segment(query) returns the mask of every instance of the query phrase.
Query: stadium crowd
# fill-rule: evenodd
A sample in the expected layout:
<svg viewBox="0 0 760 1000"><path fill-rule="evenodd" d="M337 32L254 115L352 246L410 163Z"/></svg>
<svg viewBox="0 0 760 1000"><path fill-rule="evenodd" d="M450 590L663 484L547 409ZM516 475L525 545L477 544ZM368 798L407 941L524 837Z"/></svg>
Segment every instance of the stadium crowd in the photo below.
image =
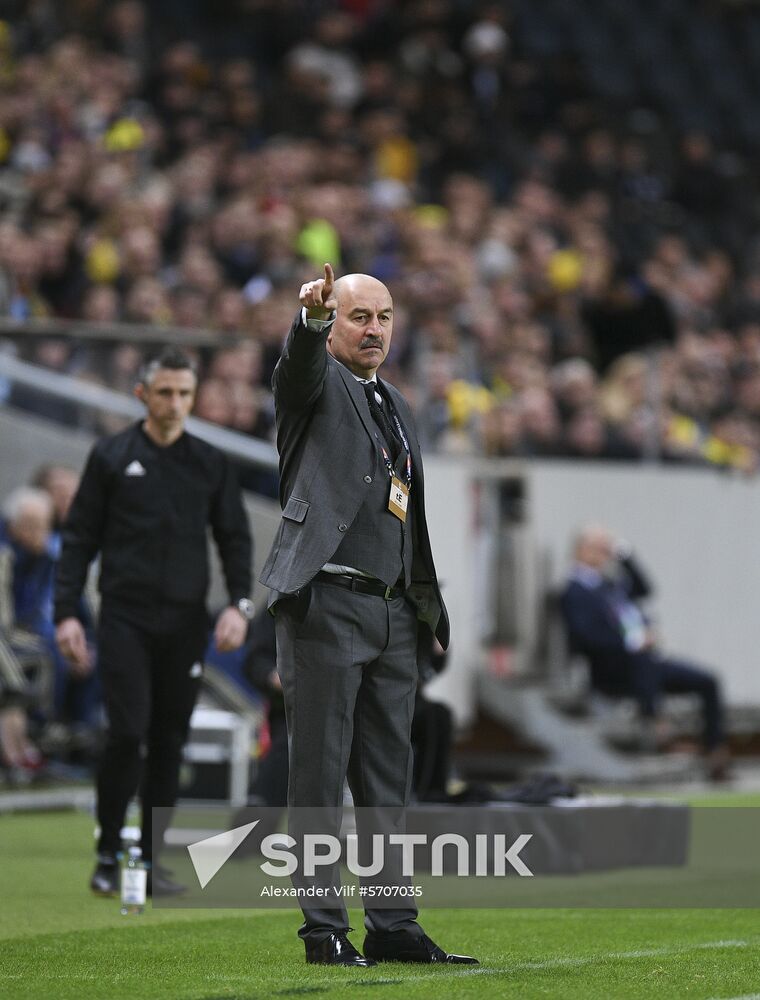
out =
<svg viewBox="0 0 760 1000"><path fill-rule="evenodd" d="M291 290L331 261L338 272L374 273L392 288L396 311L394 344L384 372L413 401L426 448L452 453L616 459L662 458L754 472L760 463L760 254L752 148L722 149L706 131L670 129L654 105L619 107L600 94L569 51L547 57L531 49L518 2L253 0L223 3L80 0L63 6L42 0L17 0L0 26L0 315L19 321L44 317L208 330L196 414L266 440L274 433L270 376L294 310ZM138 339L103 348L84 340L9 334L3 348L42 365L129 390L145 353ZM0 397L30 409L44 405L29 393L5 384Z"/></svg>

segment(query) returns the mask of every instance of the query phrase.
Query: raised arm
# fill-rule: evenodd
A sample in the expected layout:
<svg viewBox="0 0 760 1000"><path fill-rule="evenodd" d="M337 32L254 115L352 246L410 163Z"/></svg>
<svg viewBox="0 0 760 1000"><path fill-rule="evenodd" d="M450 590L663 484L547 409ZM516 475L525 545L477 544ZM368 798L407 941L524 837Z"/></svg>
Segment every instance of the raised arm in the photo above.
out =
<svg viewBox="0 0 760 1000"><path fill-rule="evenodd" d="M654 588L644 569L626 545L618 554L619 563L623 571L624 577L624 584L628 593L632 600L638 600L651 596Z"/></svg>
<svg viewBox="0 0 760 1000"><path fill-rule="evenodd" d="M291 330L273 376L273 385L278 407L294 410L301 410L311 406L319 396L323 388L327 364L326 355L326 341L337 307L334 291L335 278L331 265L327 262L324 267L324 277L302 285L299 296L301 308Z"/></svg>

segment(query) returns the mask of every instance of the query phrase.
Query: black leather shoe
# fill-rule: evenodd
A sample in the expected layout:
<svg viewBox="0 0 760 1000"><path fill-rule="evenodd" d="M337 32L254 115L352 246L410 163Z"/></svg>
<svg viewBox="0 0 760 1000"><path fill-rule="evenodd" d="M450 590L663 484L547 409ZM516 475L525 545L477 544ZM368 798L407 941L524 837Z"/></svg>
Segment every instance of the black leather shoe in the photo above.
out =
<svg viewBox="0 0 760 1000"><path fill-rule="evenodd" d="M169 876L168 870L158 866L156 868L148 869L147 875L146 894L149 897L167 897L180 895L187 892L187 887L173 881Z"/></svg>
<svg viewBox="0 0 760 1000"><path fill-rule="evenodd" d="M107 897L113 897L119 894L120 880L119 867L115 859L111 860L99 859L90 881L90 890L97 895Z"/></svg>
<svg viewBox="0 0 760 1000"><path fill-rule="evenodd" d="M357 967L371 967L376 964L372 959L363 957L351 943L348 939L346 933L340 932L331 934L326 938L316 944L306 947L306 962L312 964L339 965Z"/></svg>
<svg viewBox="0 0 760 1000"><path fill-rule="evenodd" d="M434 964L432 963L479 965L478 959L467 956L447 953L433 942L426 934L416 937L405 932L391 933L385 934L367 934L364 943L364 951L367 957L377 962L389 961Z"/></svg>

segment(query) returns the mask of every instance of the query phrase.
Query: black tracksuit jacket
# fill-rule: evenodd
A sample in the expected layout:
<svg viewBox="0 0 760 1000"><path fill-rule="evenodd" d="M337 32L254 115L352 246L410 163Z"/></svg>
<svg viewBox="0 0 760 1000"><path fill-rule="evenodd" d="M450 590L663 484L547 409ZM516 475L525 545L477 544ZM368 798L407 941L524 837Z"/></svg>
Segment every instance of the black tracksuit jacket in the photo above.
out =
<svg viewBox="0 0 760 1000"><path fill-rule="evenodd" d="M91 561L101 552L100 590L104 600L112 604L154 606L163 604L191 607L204 606L209 580L207 526L211 528L220 555L231 603L251 594L252 543L236 474L221 451L186 432L169 447L159 447L145 434L141 422L97 443L91 452L63 532L63 548L57 572L54 621L78 615L80 597Z"/></svg>

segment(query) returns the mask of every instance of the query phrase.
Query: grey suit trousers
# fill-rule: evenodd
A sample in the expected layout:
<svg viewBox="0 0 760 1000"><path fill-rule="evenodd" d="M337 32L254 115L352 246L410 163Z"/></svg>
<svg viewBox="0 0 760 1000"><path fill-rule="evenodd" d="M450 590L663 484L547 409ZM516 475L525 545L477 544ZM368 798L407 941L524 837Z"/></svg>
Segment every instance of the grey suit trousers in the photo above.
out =
<svg viewBox="0 0 760 1000"><path fill-rule="evenodd" d="M278 668L282 683L289 734L290 765L288 799L297 816L299 807L321 807L331 818L327 825L337 834L346 776L356 807L403 807L409 803L413 765L410 735L417 680L417 618L414 608L401 597L386 602L382 597L356 593L316 579L297 595L279 600L275 610ZM333 906L302 905L305 921L299 932L307 946L349 926L343 902ZM395 909L365 908L365 927L372 932L404 930L416 936L423 932L415 922L418 911L412 900ZM330 876L339 884L337 869Z"/></svg>

